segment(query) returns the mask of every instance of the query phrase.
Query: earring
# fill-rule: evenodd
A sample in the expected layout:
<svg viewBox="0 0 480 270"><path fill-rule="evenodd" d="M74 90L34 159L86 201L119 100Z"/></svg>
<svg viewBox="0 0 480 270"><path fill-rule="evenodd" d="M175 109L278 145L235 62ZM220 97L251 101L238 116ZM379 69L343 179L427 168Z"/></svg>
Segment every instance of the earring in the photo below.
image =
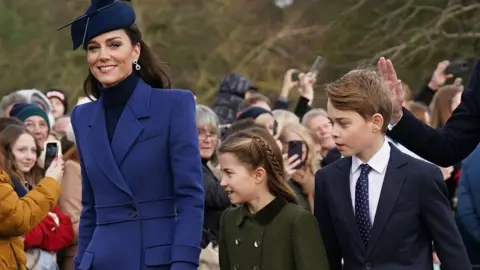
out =
<svg viewBox="0 0 480 270"><path fill-rule="evenodd" d="M138 62L138 60L133 60L133 64L135 65L135 68L137 71L141 69L141 67Z"/></svg>

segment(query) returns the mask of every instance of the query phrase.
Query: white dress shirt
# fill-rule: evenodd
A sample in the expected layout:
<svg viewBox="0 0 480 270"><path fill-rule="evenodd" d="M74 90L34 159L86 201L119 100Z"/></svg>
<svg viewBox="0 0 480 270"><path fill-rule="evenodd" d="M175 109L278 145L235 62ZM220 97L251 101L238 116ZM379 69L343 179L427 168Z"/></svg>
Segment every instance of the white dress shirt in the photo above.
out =
<svg viewBox="0 0 480 270"><path fill-rule="evenodd" d="M390 156L390 151L391 149L389 143L385 140L382 146L372 157L367 163L372 169L368 176L369 206L370 219L373 225L374 220L383 184L386 171ZM365 164L357 157L352 155L352 163L350 175L350 190L353 208L355 212L355 190L356 184L361 172L360 165Z"/></svg>

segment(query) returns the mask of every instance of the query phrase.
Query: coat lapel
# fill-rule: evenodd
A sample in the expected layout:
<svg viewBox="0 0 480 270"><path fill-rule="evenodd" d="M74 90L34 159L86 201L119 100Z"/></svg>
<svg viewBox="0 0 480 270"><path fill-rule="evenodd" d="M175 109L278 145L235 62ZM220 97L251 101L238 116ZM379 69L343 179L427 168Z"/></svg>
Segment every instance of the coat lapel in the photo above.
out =
<svg viewBox="0 0 480 270"><path fill-rule="evenodd" d="M94 110L92 115L92 119L89 125L90 129L86 140L89 145L90 156L93 157L100 168L110 181L127 194L133 198L131 191L121 173L113 157L106 129L105 112L102 106L102 96L100 99L94 103Z"/></svg>
<svg viewBox="0 0 480 270"><path fill-rule="evenodd" d="M150 101L151 87L145 83L141 78L137 84L137 85L125 107L125 108L118 122L112 141L112 148L113 156L117 165L121 166L123 160L142 132L144 127L140 123L139 119L150 116Z"/></svg>
<svg viewBox="0 0 480 270"><path fill-rule="evenodd" d="M340 195L337 200L340 200L339 204L343 208L341 213L345 213L344 217L346 222L347 222L348 228L354 240L364 252L366 248L362 240L357 226L353 209L353 205L351 197L350 186L350 173L352 161L351 157L347 157L342 159L336 163L339 170L338 172L337 181L338 193L336 193Z"/></svg>
<svg viewBox="0 0 480 270"><path fill-rule="evenodd" d="M386 225L400 193L405 180L405 174L400 170L408 162L403 153L398 150L395 146L391 145L390 157L385 176L381 191L377 209L373 225L371 238L368 244L367 251L367 256L372 252Z"/></svg>

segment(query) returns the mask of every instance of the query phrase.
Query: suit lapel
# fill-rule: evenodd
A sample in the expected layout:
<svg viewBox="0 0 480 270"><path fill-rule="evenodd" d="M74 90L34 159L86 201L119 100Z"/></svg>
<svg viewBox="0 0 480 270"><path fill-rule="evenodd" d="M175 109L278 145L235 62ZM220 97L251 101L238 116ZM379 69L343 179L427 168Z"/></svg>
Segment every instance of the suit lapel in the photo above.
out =
<svg viewBox="0 0 480 270"><path fill-rule="evenodd" d="M150 101L151 87L146 84L141 78L137 84L137 85L125 107L125 108L118 122L112 141L112 148L113 156L117 165L121 166L122 162L137 139L143 131L143 127L139 121L139 119L147 117L150 115Z"/></svg>
<svg viewBox="0 0 480 270"><path fill-rule="evenodd" d="M340 200L339 205L341 205L345 220L347 222L348 228L354 240L363 251L367 250L362 240L356 223L351 194L350 187L350 174L352 161L352 157L347 157L342 159L336 163L339 170L336 183L338 188L337 193L340 195L337 200Z"/></svg>
<svg viewBox="0 0 480 270"><path fill-rule="evenodd" d="M111 182L131 197L133 196L114 159L112 155L112 152L108 138L105 119L105 113L102 104L102 97L94 103L94 108L92 120L89 125L90 129L86 140L89 146L90 156L96 160L95 162Z"/></svg>
<svg viewBox="0 0 480 270"><path fill-rule="evenodd" d="M367 251L367 256L372 252L386 225L400 193L405 180L405 175L402 171L402 167L408 162L405 158L403 153L398 150L395 146L391 145L390 157L383 183L377 208L373 225L371 238L368 244Z"/></svg>

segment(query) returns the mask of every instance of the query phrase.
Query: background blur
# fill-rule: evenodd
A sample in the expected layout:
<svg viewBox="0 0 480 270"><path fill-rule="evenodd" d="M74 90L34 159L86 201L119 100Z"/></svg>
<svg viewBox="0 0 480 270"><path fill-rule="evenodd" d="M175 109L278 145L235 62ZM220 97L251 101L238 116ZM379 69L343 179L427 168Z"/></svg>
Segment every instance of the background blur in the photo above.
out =
<svg viewBox="0 0 480 270"><path fill-rule="evenodd" d="M137 23L143 32L146 41L170 67L175 88L184 88L192 90L203 104L210 104L216 96L218 83L222 76L230 72L240 73L248 77L268 96L276 98L280 90L285 71L291 67L307 71L318 54L325 57L327 65L318 82L316 102L324 103L322 84L337 77L361 63L374 64L381 55L392 58L402 80L408 83L414 92L423 82L417 78L429 79L438 61L461 59L474 60L480 49L480 2L476 0L229 0L132 0L137 16ZM84 50L72 52L68 28L58 33L55 29L69 22L84 12L89 5L90 0L0 0L0 96L19 89L34 88L42 90L55 87L68 91L73 104L82 92L82 84L87 70Z"/></svg>

